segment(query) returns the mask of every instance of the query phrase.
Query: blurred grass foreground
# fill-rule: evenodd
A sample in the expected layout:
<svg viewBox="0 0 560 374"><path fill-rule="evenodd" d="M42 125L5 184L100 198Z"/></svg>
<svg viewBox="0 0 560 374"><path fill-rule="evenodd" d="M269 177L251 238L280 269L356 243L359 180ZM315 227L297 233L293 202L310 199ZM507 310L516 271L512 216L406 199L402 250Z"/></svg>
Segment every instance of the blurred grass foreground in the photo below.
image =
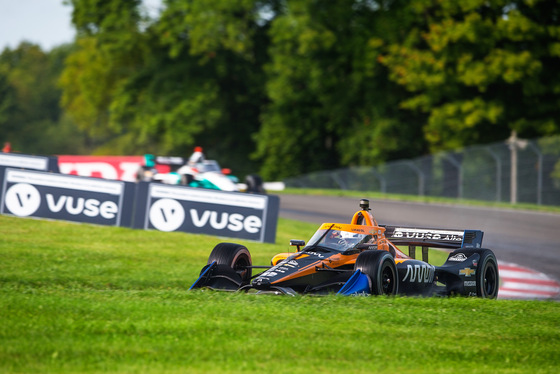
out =
<svg viewBox="0 0 560 374"><path fill-rule="evenodd" d="M5 373L223 373L246 372L305 373L315 372L334 373L413 373L434 372L457 373L557 373L560 368L560 304L556 302L485 300L469 298L341 297L288 297L189 290L214 245L223 239L199 235L137 230L0 216L0 372ZM308 239L316 225L280 219L277 245L240 241L251 250L254 264L267 264L274 253L288 250L287 242L292 238Z"/></svg>

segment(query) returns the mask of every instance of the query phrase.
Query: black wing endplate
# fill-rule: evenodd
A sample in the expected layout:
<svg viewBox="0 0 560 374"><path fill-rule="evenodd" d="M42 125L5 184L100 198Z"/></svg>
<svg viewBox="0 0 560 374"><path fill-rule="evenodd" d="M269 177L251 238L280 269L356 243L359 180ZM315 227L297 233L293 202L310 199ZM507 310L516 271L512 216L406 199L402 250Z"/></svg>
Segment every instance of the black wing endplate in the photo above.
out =
<svg viewBox="0 0 560 374"><path fill-rule="evenodd" d="M242 278L234 269L227 265L221 265L214 261L210 264L205 266L202 270L198 279L190 286L189 290L200 288L207 288L221 290L235 291L244 285Z"/></svg>

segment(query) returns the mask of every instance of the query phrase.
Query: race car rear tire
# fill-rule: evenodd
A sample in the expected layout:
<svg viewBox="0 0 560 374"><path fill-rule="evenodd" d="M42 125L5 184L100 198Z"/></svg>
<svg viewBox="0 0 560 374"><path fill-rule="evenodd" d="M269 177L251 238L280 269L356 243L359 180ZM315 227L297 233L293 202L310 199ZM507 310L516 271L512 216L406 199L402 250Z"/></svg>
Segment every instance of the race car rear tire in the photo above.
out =
<svg viewBox="0 0 560 374"><path fill-rule="evenodd" d="M479 256L475 277L477 297L494 299L498 296L499 282L499 274L497 260L494 253L489 249L469 249L461 248L451 253L448 258L450 258L457 254L461 253L468 257L472 256L474 254L478 254Z"/></svg>
<svg viewBox="0 0 560 374"><path fill-rule="evenodd" d="M476 281L477 295L478 297L494 299L498 296L499 282L499 274L497 260L493 252L489 249L471 250L471 251L479 254L480 256L479 262L477 268Z"/></svg>
<svg viewBox="0 0 560 374"><path fill-rule="evenodd" d="M258 175L254 174L252 175L248 175L245 180L245 183L247 186L246 192L249 193L261 194L265 194L267 192L264 190L262 178Z"/></svg>
<svg viewBox="0 0 560 374"><path fill-rule="evenodd" d="M371 281L371 295L394 295L398 294L399 284L398 274L395 262L393 258L389 252L381 250L368 250L361 253L356 260L355 266L355 270L359 270L370 277Z"/></svg>
<svg viewBox="0 0 560 374"><path fill-rule="evenodd" d="M208 265L215 261L216 261L217 265L227 265L236 271L241 277L244 282L249 282L252 275L252 269L249 267L252 266L252 261L250 253L246 247L239 244L231 243L220 243L215 246L210 255L208 261Z"/></svg>

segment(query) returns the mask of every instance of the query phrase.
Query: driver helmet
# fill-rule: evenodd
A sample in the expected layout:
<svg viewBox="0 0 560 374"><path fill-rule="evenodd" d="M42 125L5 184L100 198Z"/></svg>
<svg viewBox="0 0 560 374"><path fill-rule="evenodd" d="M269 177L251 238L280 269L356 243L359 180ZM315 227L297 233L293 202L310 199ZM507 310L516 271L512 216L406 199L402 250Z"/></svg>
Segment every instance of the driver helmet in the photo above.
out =
<svg viewBox="0 0 560 374"><path fill-rule="evenodd" d="M188 163L192 165L193 164L202 163L205 159L202 147L196 146L193 153L190 157L188 161Z"/></svg>
<svg viewBox="0 0 560 374"><path fill-rule="evenodd" d="M339 230L333 230L328 233L326 238L325 241L326 244L338 244L339 242L342 238L342 236Z"/></svg>

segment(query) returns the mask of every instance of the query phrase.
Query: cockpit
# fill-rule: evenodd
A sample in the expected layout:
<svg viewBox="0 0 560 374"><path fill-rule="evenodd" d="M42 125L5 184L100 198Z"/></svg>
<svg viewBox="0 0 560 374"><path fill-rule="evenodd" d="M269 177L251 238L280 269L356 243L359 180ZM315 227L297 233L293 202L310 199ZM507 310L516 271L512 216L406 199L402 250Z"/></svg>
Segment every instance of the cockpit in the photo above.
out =
<svg viewBox="0 0 560 374"><path fill-rule="evenodd" d="M195 167L200 173L209 172L221 172L221 169L218 163L214 160L205 160L189 166Z"/></svg>
<svg viewBox="0 0 560 374"><path fill-rule="evenodd" d="M308 246L316 247L323 247L342 252L356 248L357 245L362 244L375 244L375 239L374 235L368 234L358 233L334 229L319 229L308 242Z"/></svg>

